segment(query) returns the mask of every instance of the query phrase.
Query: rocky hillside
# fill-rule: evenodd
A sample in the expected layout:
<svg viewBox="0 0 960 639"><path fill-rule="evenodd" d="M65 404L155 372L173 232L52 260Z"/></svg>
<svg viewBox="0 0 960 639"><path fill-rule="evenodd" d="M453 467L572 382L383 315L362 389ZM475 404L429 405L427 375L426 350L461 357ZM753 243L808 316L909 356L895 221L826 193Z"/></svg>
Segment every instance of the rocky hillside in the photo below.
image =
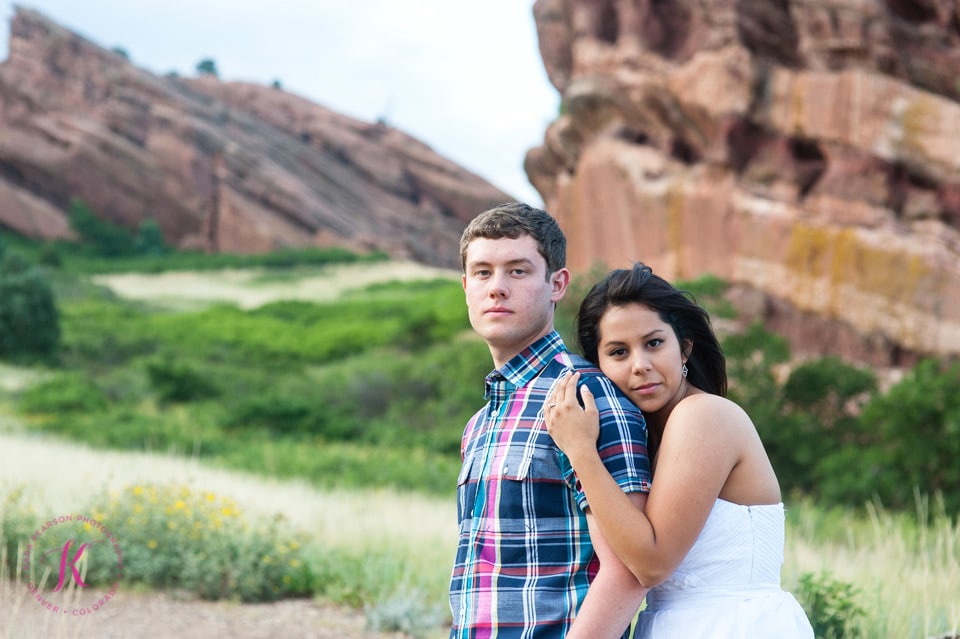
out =
<svg viewBox="0 0 960 639"><path fill-rule="evenodd" d="M537 0L534 6L541 52L550 80L563 95L563 114L548 128L543 145L527 153L527 175L571 236L571 266L580 270L599 260L616 267L641 258L669 277L689 278L710 272L738 283L750 293L742 305L809 354L831 353L877 365L908 364L921 355L960 355L960 3L956 0L682 0L663 2L623 0Z"/></svg>
<svg viewBox="0 0 960 639"><path fill-rule="evenodd" d="M281 90L257 85L221 82L214 77L184 78L155 76L32 11L19 7L10 23L9 58L0 64L0 227L37 238L66 238L70 232L65 213L72 197L79 197L104 218L133 229L145 218L157 219L168 241L179 246L214 251L253 252L279 247L340 245L360 250L381 249L396 257L444 267L458 266L457 241L464 226L477 212L512 198L413 138L385 124L358 121Z"/></svg>

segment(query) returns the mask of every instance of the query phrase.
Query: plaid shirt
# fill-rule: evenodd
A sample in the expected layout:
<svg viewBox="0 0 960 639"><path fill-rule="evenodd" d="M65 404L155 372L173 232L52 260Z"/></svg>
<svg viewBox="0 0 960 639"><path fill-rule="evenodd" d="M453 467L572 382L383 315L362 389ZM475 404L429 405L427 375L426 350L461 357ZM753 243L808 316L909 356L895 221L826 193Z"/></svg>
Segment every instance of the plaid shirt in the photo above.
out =
<svg viewBox="0 0 960 639"><path fill-rule="evenodd" d="M586 501L566 456L556 447L543 425L543 404L564 371L577 368L595 396L602 421L597 447L609 471L625 492L649 491L651 479L644 421L638 409L594 366L567 351L558 333L552 332L485 378L488 404L467 423L461 446L463 465L458 481L459 544L450 587L450 602L454 619L450 639L545 639L565 636L599 566L590 540L585 513Z"/></svg>

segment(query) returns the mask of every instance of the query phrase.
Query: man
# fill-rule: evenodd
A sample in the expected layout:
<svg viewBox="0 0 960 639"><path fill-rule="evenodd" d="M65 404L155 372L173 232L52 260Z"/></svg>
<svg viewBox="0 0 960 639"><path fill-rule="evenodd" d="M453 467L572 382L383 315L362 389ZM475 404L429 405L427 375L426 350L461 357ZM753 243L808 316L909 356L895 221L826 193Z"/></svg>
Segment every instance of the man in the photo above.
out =
<svg viewBox="0 0 960 639"><path fill-rule="evenodd" d="M543 426L544 402L563 373L575 367L596 397L602 420L598 446L611 473L633 502L643 508L651 479L644 422L639 410L587 361L568 352L554 326L554 310L566 291L571 277L565 266L566 238L553 218L547 212L514 202L481 213L463 232L460 245L463 284L471 325L488 345L496 369L486 377L486 405L467 424L461 444L463 465L458 481L459 543L450 588L453 623L450 639L572 638L615 639L625 632L646 592L609 549L597 531L568 461L554 444Z"/></svg>

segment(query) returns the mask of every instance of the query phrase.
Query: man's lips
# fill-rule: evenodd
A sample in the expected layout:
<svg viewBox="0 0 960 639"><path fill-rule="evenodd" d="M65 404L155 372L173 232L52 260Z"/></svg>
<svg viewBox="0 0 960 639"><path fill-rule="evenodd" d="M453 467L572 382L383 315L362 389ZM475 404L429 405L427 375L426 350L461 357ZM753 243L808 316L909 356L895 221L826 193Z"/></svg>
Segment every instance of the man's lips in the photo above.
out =
<svg viewBox="0 0 960 639"><path fill-rule="evenodd" d="M484 311L484 314L507 314L511 312L510 310L502 307L494 307L488 309Z"/></svg>

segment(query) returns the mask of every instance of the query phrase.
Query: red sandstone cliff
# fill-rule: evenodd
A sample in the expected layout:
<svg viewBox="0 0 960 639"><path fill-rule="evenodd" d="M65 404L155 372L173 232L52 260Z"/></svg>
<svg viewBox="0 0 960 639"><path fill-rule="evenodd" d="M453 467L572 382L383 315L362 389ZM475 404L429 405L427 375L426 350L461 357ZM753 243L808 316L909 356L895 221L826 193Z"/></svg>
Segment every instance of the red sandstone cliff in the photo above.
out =
<svg viewBox="0 0 960 639"><path fill-rule="evenodd" d="M755 314L809 353L835 353L879 365L907 363L919 355L960 355L960 3L956 0L674 0L536 0L534 10L547 75L563 96L563 114L548 128L543 145L527 153L527 175L570 236L570 266L581 270L599 260L614 268L640 258L670 278L691 278L709 272L761 293Z"/></svg>
<svg viewBox="0 0 960 639"><path fill-rule="evenodd" d="M33 12L19 7L11 23L9 59L0 64L0 226L32 237L55 238L70 235L65 213L71 197L81 197L101 216L132 229L149 216L158 221L168 241L180 246L215 251L253 252L288 246L340 245L359 250L381 249L392 255L446 267L458 267L457 242L462 229L477 212L512 198L397 129L346 117L281 90L249 84L223 83L212 77L189 79L155 76Z"/></svg>

